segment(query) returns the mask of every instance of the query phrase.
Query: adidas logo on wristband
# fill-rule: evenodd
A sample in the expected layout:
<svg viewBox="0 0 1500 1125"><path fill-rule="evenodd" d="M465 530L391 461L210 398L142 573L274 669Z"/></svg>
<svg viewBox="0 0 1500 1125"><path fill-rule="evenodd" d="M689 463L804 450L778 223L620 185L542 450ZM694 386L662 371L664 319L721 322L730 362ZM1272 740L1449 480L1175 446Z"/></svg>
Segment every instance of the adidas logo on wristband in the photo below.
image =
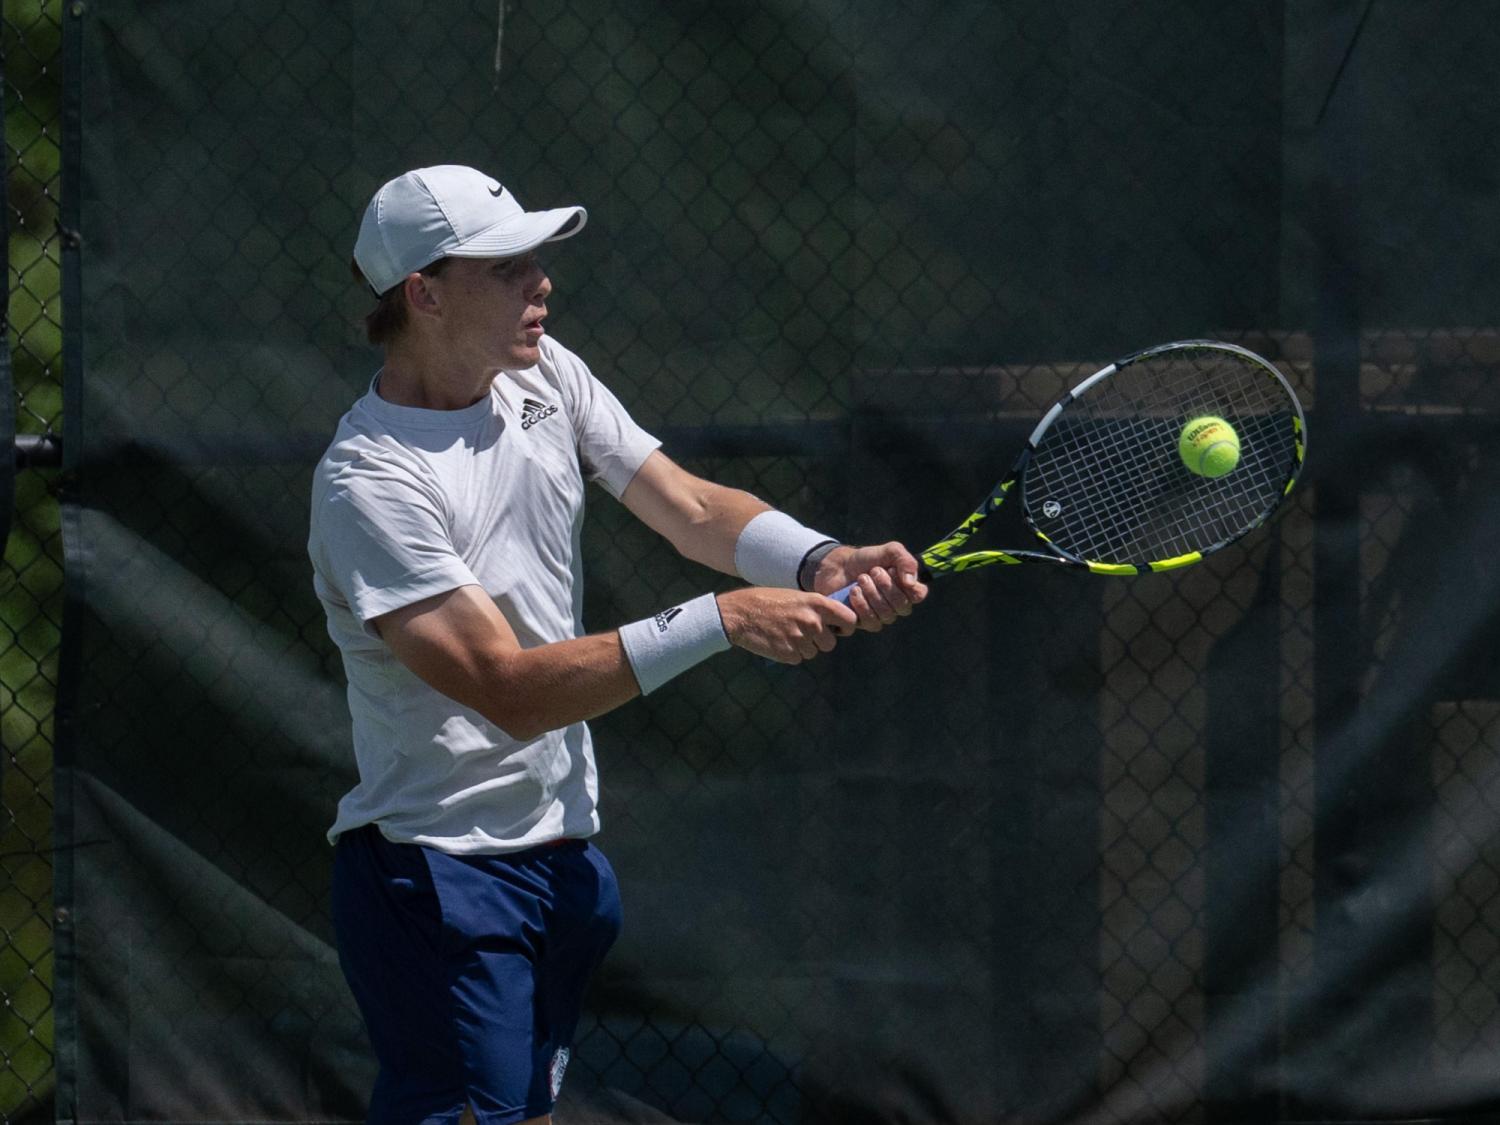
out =
<svg viewBox="0 0 1500 1125"><path fill-rule="evenodd" d="M642 693L648 694L682 672L713 655L731 648L714 594L706 594L619 628L619 637L625 655Z"/></svg>

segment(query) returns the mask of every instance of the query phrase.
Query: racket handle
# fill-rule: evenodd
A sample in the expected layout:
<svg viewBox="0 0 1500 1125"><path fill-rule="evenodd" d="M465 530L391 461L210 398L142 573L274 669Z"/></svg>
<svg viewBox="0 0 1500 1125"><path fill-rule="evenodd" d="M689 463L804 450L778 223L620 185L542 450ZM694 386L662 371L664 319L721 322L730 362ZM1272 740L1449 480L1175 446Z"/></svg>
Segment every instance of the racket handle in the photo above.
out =
<svg viewBox="0 0 1500 1125"><path fill-rule="evenodd" d="M857 583L852 583L847 586L827 596L833 600L847 606L850 595L857 585Z"/></svg>

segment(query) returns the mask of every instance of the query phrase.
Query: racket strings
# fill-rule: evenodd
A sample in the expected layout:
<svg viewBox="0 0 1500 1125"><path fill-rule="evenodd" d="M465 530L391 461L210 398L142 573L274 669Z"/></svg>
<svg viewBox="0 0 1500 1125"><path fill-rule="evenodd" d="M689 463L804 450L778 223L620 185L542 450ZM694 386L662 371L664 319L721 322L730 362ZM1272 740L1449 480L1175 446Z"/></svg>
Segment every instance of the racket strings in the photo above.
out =
<svg viewBox="0 0 1500 1125"><path fill-rule="evenodd" d="M1026 477L1025 509L1034 526L1059 549L1082 560L1140 566L1205 551L1241 535L1264 519L1279 500L1296 467L1299 413L1276 373L1237 353L1204 347L1148 356L1085 388L1038 439ZM1241 445L1238 465L1219 478L1191 473L1178 454L1178 442L1185 423L1204 414L1223 418L1236 430Z"/></svg>

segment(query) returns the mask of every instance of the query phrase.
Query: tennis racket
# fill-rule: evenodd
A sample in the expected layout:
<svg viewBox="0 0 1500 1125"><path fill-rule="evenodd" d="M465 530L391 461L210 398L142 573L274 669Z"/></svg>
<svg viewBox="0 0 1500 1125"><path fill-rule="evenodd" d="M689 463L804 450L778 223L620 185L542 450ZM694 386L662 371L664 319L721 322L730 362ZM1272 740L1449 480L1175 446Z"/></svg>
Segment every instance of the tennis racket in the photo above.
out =
<svg viewBox="0 0 1500 1125"><path fill-rule="evenodd" d="M1242 346L1207 340L1184 340L1129 354L1083 380L1044 414L1008 473L963 523L919 555L923 581L995 564L1049 563L1105 575L1132 575L1186 567L1242 538L1265 522L1292 490L1305 463L1306 427L1302 409L1289 383L1271 363ZM1015 491L1019 494L1021 516L1043 549L966 550L970 539ZM1215 432L1238 452L1220 448L1205 460L1194 457L1204 439L1197 428L1206 421L1226 423L1231 433ZM830 596L846 602L853 584Z"/></svg>

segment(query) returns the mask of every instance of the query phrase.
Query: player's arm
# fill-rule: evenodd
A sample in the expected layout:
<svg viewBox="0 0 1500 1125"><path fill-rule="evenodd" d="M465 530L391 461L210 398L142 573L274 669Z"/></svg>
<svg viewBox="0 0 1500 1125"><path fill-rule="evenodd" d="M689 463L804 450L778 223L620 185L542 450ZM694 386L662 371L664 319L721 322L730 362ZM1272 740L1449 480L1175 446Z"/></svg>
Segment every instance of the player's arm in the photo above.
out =
<svg viewBox="0 0 1500 1125"><path fill-rule="evenodd" d="M373 627L398 660L429 686L478 713L517 740L527 741L545 732L602 715L733 644L775 661L794 664L826 651L854 627L854 613L820 595L783 590L748 589L701 597L674 609L614 631L524 648L500 609L479 586L464 585L372 619Z"/></svg>
<svg viewBox="0 0 1500 1125"><path fill-rule="evenodd" d="M627 661L617 633L589 636L523 650L509 622L480 586L465 585L374 618L370 624L400 662L435 690L475 711L513 737L524 742L548 730L602 715L639 694L639 687Z"/></svg>
<svg viewBox="0 0 1500 1125"><path fill-rule="evenodd" d="M648 526L666 538L681 555L715 569L763 585L794 585L826 595L857 581L859 587L849 598L860 628L873 631L907 613L927 595L926 585L919 581L917 560L898 542L857 548L826 541L820 550L819 535L801 527L748 492L720 485L687 472L658 450L647 458L621 497L625 506Z"/></svg>

